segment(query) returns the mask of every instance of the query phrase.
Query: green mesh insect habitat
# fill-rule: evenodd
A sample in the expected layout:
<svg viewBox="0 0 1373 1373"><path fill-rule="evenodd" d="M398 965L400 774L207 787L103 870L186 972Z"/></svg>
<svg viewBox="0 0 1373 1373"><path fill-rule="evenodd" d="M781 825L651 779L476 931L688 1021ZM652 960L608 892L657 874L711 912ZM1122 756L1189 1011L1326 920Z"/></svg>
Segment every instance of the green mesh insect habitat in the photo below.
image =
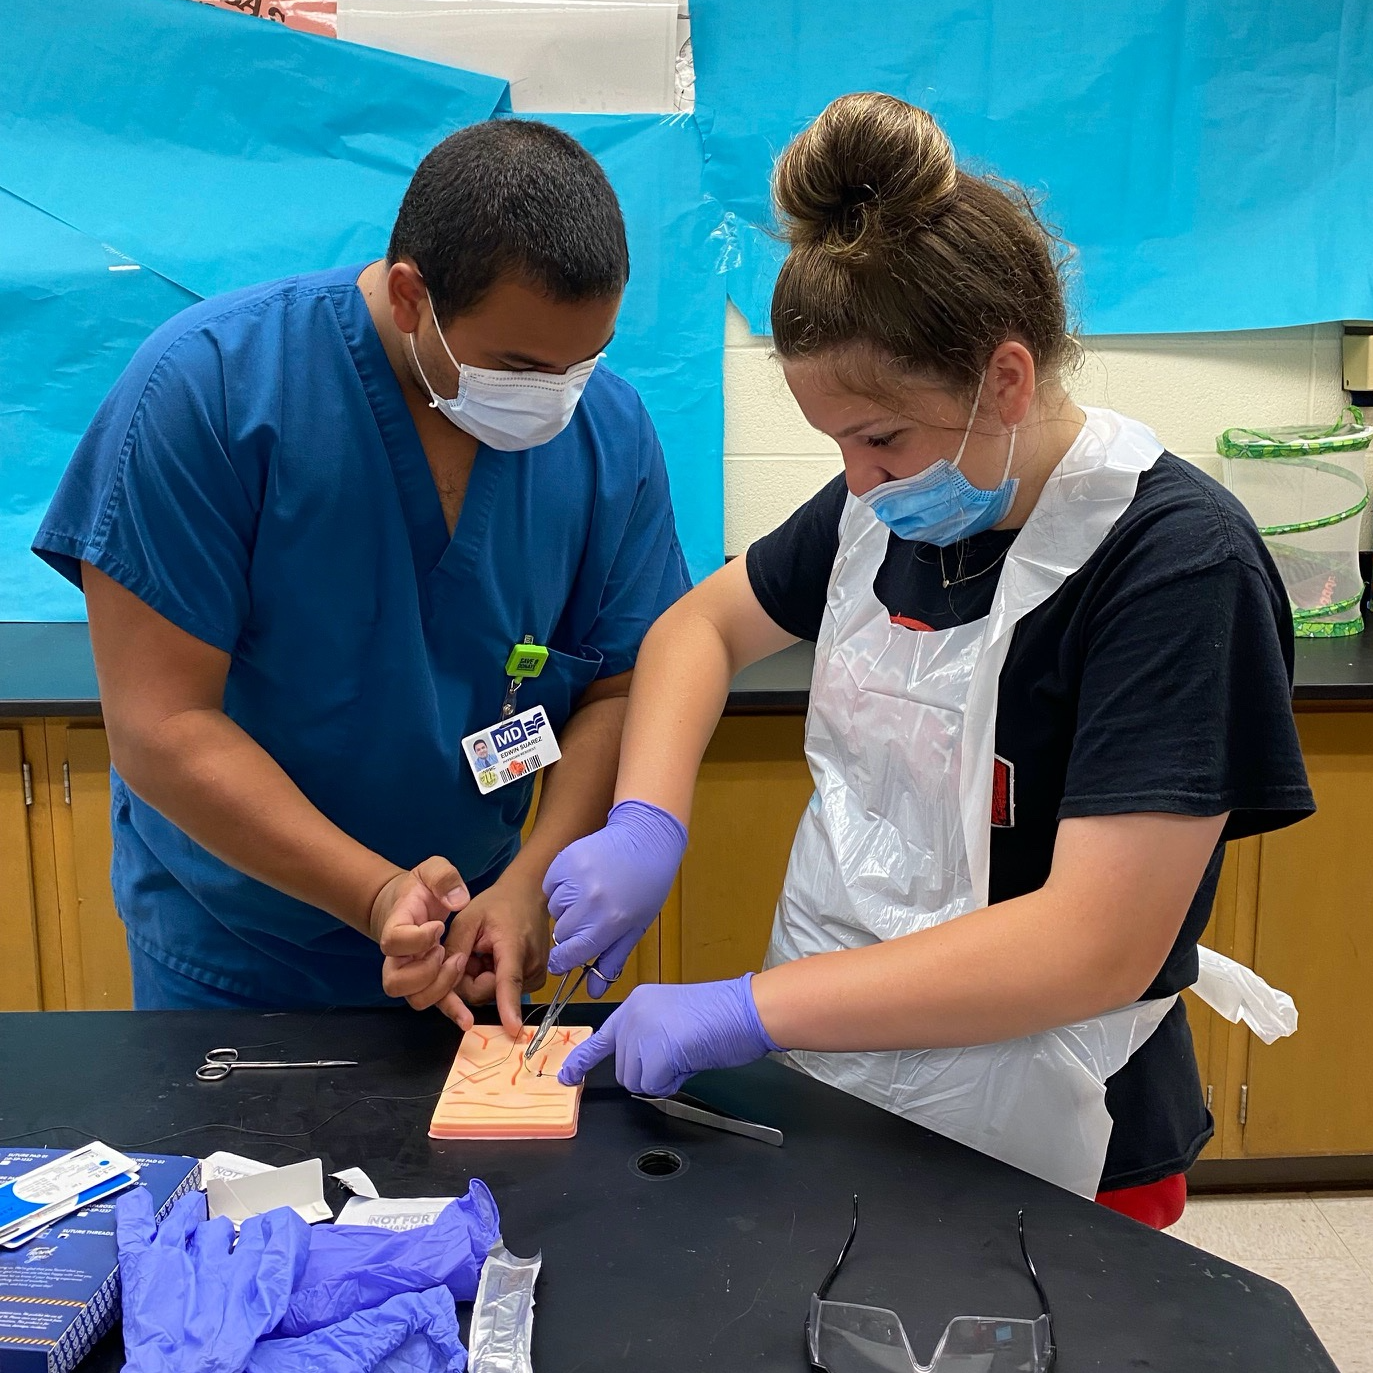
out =
<svg viewBox="0 0 1373 1373"><path fill-rule="evenodd" d="M1365 462L1373 432L1357 407L1347 407L1334 424L1227 429L1218 437L1219 478L1250 511L1282 576L1292 608L1297 637L1336 637L1360 632L1364 626L1359 608L1364 588L1358 562L1359 519L1368 502Z"/></svg>

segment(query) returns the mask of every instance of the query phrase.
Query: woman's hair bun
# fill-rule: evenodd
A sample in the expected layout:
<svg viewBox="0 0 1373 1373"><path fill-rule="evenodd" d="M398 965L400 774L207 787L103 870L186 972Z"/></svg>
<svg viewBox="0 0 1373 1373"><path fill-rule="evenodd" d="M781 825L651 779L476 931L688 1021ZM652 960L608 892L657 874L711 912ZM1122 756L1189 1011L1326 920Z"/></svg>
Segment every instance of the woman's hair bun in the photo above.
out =
<svg viewBox="0 0 1373 1373"><path fill-rule="evenodd" d="M955 200L958 180L953 147L931 114L893 96L863 91L835 99L784 151L773 172L773 196L789 246L818 245L839 258L855 260L894 244L937 219Z"/></svg>

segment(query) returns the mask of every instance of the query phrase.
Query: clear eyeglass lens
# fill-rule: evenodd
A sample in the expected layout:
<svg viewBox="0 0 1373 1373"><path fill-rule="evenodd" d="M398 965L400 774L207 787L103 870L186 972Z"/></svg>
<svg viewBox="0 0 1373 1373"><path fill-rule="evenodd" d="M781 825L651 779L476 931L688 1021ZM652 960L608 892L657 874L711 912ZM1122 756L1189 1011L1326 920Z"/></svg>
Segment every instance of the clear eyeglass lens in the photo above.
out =
<svg viewBox="0 0 1373 1373"><path fill-rule="evenodd" d="M917 1362L899 1317L894 1312L881 1308L813 1300L809 1333L811 1362L830 1373L1047 1373L1049 1366L1049 1324L1044 1316L1034 1320L961 1316L950 1322L937 1345L930 1365Z"/></svg>

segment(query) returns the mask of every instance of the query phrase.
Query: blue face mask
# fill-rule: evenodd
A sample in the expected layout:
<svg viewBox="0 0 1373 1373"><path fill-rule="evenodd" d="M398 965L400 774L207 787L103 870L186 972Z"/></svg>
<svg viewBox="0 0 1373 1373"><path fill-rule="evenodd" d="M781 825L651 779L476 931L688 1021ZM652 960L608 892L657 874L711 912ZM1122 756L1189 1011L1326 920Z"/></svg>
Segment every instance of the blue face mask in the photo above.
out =
<svg viewBox="0 0 1373 1373"><path fill-rule="evenodd" d="M953 462L942 458L916 475L880 484L859 498L873 510L878 519L903 539L945 546L996 526L1006 516L1015 501L1019 478L1009 478L1017 431L1013 426L1002 481L993 489L976 488L959 470L972 429L986 373L979 381L968 423Z"/></svg>

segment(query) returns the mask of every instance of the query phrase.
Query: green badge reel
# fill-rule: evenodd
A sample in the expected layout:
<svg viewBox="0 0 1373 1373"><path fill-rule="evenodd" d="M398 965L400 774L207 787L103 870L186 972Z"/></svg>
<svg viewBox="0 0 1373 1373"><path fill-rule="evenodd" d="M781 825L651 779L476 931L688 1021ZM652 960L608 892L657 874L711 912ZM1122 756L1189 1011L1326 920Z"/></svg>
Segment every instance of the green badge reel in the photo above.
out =
<svg viewBox="0 0 1373 1373"><path fill-rule="evenodd" d="M539 676L549 657L548 647L526 641L512 648L505 665L505 674L512 679L518 681Z"/></svg>
<svg viewBox="0 0 1373 1373"><path fill-rule="evenodd" d="M522 642L513 646L505 664L505 673L509 680L501 712L501 720L510 719L515 711L517 693L522 683L527 679L538 678L549 658L549 650L546 646L534 643L531 636L526 636Z"/></svg>

